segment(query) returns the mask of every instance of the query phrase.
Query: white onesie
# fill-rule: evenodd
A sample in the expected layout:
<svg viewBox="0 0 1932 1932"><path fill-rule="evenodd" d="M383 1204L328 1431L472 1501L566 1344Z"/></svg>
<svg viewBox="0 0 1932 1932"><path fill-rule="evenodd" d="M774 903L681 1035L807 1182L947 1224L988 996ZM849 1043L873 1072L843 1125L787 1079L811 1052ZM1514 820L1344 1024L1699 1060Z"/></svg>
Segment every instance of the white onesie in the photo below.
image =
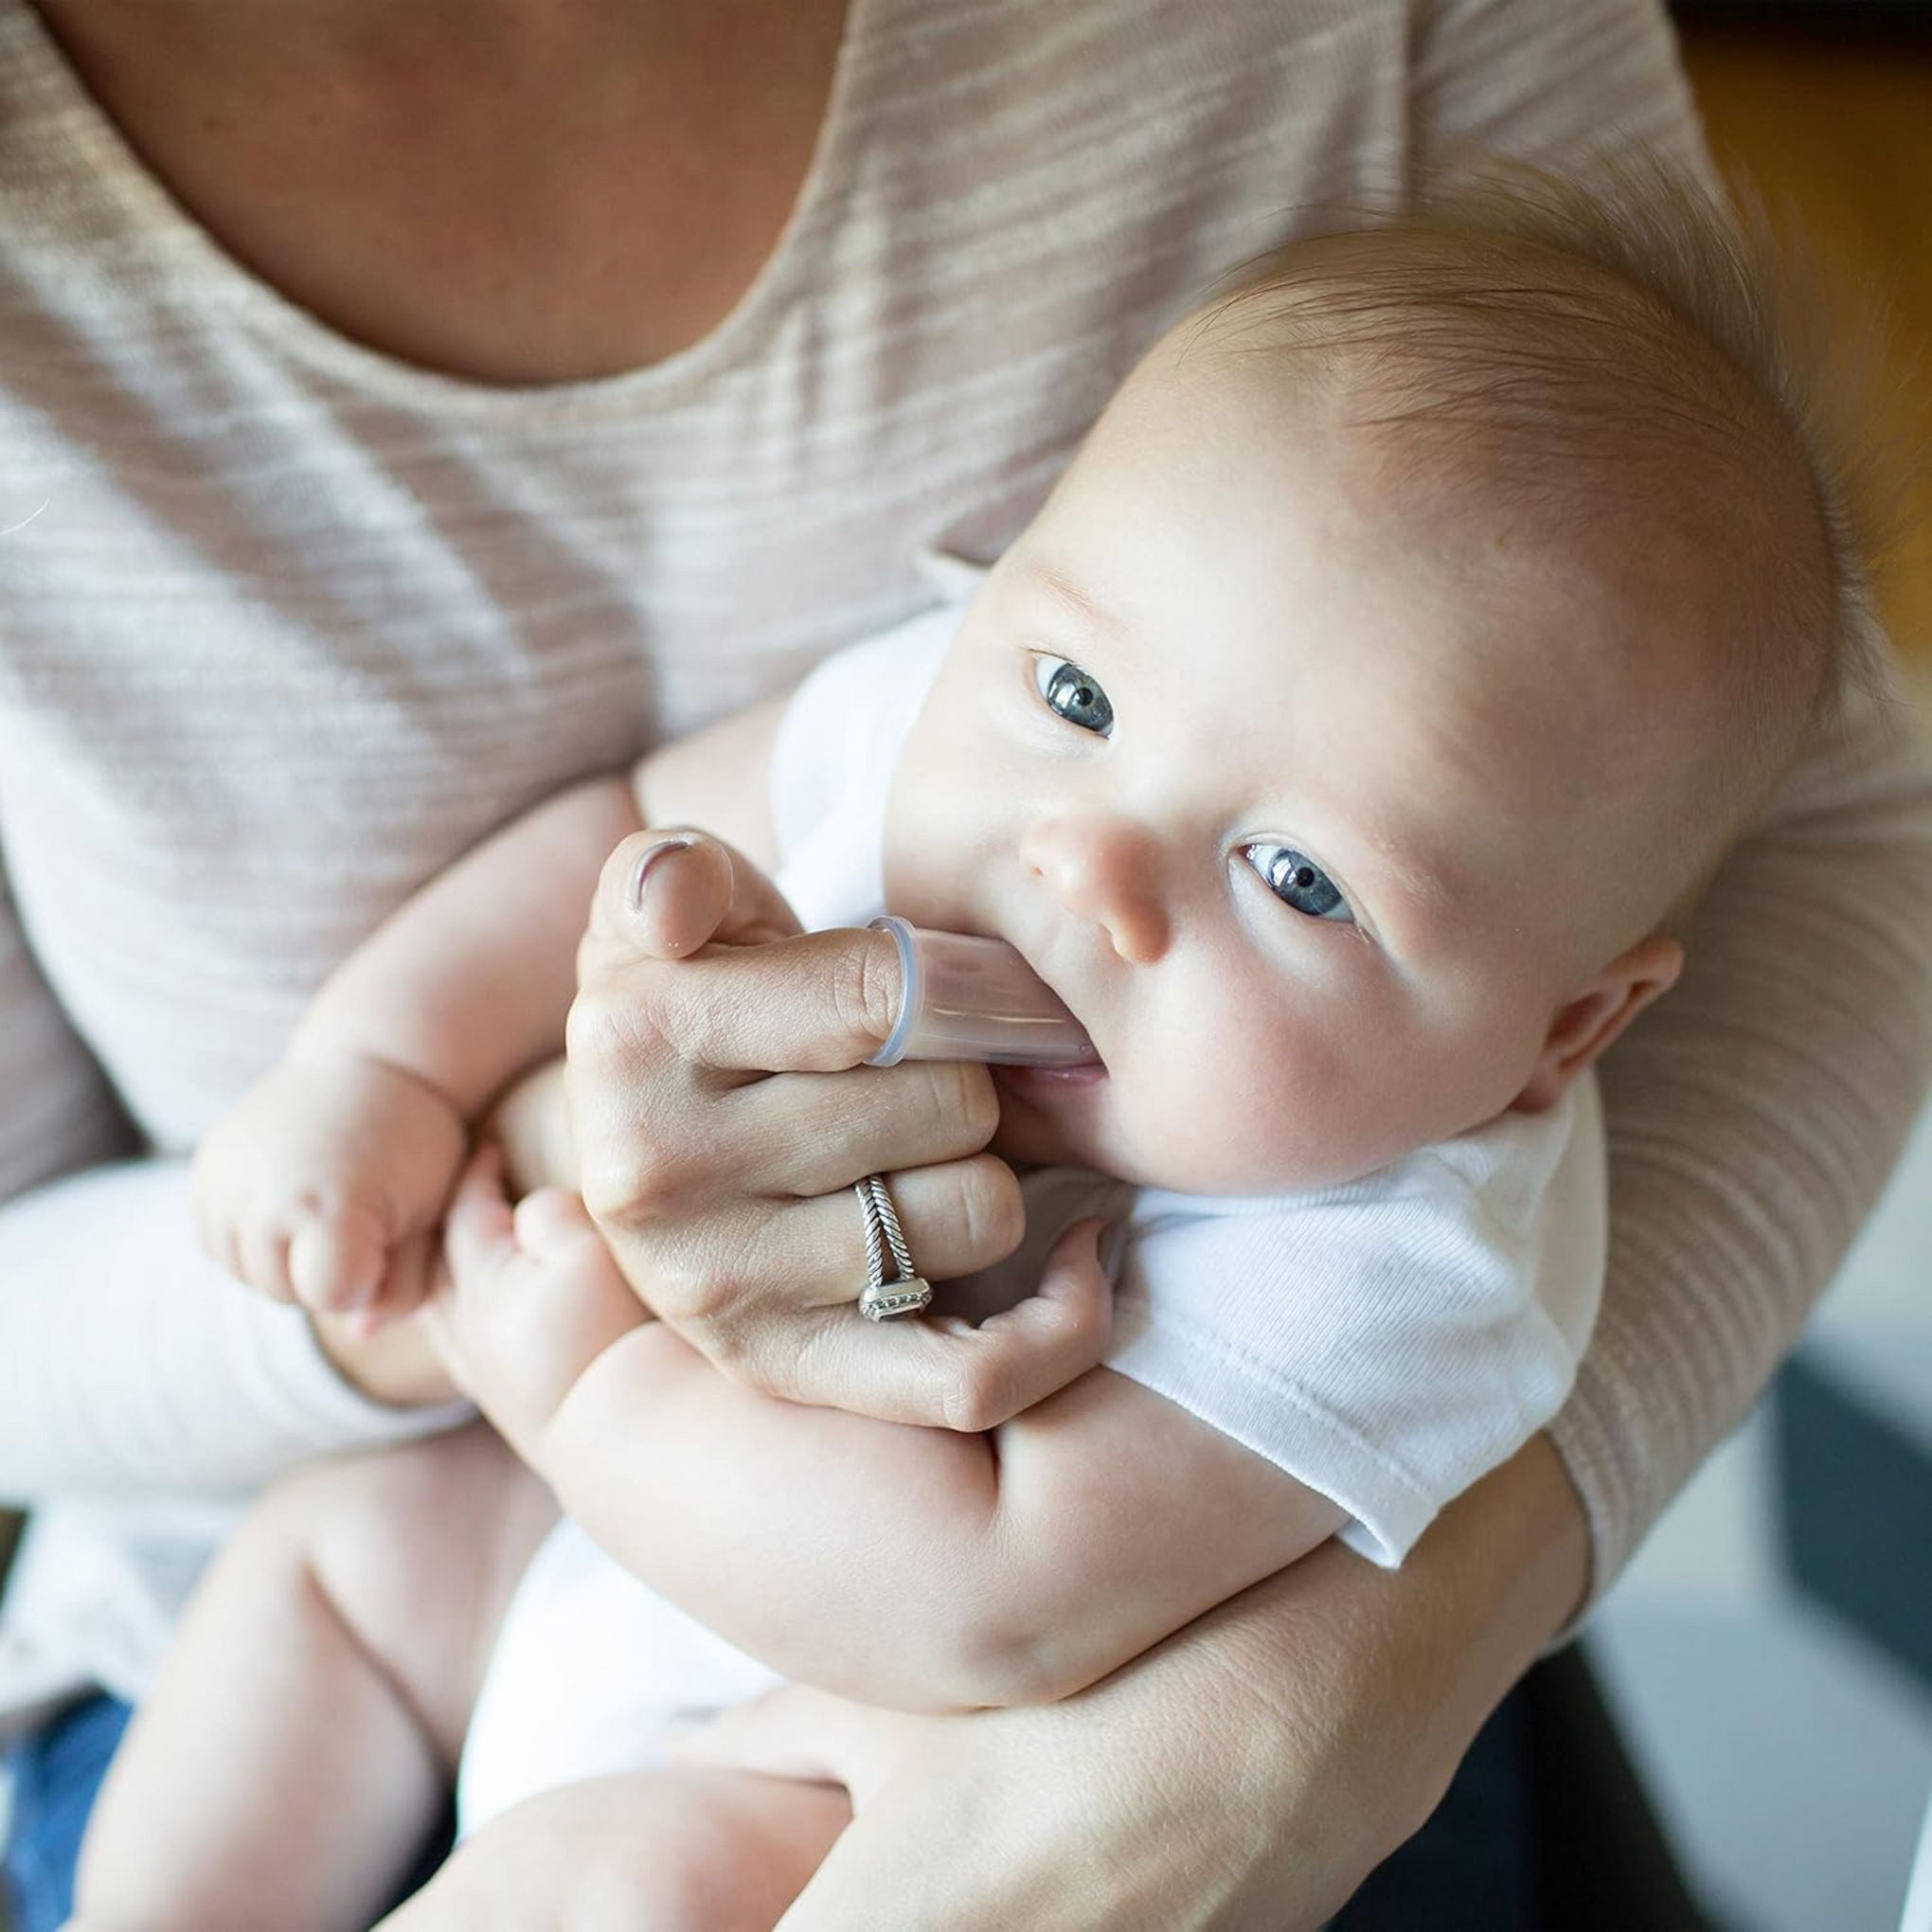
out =
<svg viewBox="0 0 1932 1932"><path fill-rule="evenodd" d="M1025 1177L1028 1238L1014 1258L966 1284L947 1284L942 1304L978 1315L1018 1299L1038 1278L1047 1245L1071 1220L1098 1211L1127 1221L1108 1364L1338 1502L1351 1516L1342 1539L1376 1563L1396 1565L1441 1506L1511 1454L1553 1416L1567 1391L1597 1310L1605 1245L1604 1152L1595 1084L1583 1079L1562 1105L1537 1116L1512 1114L1346 1185L1265 1197L1212 1198L1145 1189L1064 1169ZM463 1831L541 1788L659 1762L666 1718L708 1713L776 1684L778 1675L657 1597L565 1521L539 1549L510 1605L474 1719L457 1788ZM862 923L882 909L883 812L897 757L960 615L949 607L836 655L811 674L788 708L775 746L770 793L783 862L778 882L808 928Z"/></svg>

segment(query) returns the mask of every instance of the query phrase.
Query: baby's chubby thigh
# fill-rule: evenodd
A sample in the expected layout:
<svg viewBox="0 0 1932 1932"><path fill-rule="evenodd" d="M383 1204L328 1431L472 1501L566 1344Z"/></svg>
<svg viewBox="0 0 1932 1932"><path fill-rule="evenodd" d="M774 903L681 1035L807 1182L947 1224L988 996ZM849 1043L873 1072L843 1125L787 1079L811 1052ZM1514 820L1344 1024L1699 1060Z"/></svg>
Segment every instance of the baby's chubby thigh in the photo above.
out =
<svg viewBox="0 0 1932 1932"><path fill-rule="evenodd" d="M309 1573L365 1654L376 1659L402 1691L444 1763L454 1770L505 1611L529 1559L558 1514L551 1494L486 1424L478 1423L404 1446L334 1459L284 1483L257 1509L264 1533L285 1529L302 1545Z"/></svg>

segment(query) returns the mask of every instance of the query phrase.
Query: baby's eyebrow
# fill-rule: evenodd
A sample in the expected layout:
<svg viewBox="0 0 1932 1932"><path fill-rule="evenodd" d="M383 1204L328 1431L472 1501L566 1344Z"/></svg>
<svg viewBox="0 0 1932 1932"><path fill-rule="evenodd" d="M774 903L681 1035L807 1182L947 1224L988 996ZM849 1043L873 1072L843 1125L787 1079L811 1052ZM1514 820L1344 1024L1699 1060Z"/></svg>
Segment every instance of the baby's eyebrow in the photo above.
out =
<svg viewBox="0 0 1932 1932"><path fill-rule="evenodd" d="M1431 915L1440 915L1449 904L1451 896L1438 876L1432 871L1416 867L1392 850L1381 850L1376 853L1374 863L1383 873L1391 878L1410 901Z"/></svg>
<svg viewBox="0 0 1932 1932"><path fill-rule="evenodd" d="M1047 595L1088 629L1118 634L1121 627L1118 619L1105 610L1067 574L1049 563L1035 560L1028 563L1023 572L1023 580L1032 588Z"/></svg>
<svg viewBox="0 0 1932 1932"><path fill-rule="evenodd" d="M1362 840L1356 849L1358 876L1362 858L1367 860L1366 869L1395 889L1432 919L1444 915L1456 900L1456 890L1432 865L1419 862L1398 847L1392 839L1378 834Z"/></svg>

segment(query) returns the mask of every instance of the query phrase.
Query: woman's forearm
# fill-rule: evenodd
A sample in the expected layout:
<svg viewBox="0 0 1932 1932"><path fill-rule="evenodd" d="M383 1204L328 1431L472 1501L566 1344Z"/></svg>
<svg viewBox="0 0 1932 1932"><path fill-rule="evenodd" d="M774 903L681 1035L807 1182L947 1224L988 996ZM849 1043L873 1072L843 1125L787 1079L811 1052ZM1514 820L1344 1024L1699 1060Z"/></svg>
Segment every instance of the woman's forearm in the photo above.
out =
<svg viewBox="0 0 1932 1932"><path fill-rule="evenodd" d="M794 1689L729 1716L696 1744L709 1762L832 1780L853 1792L858 1816L783 1922L785 1932L975 1932L988 1924L1026 1924L1031 1932L1082 1932L1100 1924L1277 1932L1324 1924L1370 1869L1422 1823L1493 1706L1563 1623L1583 1584L1586 1547L1582 1512L1549 1443L1540 1437L1442 1512L1399 1571L1380 1570L1333 1542L1207 1615L1137 1661L1062 1705L923 1720L888 1716Z"/></svg>
<svg viewBox="0 0 1932 1932"><path fill-rule="evenodd" d="M1728 861L1699 917L1682 983L1605 1058L1601 1069L1609 1129L1612 1205L1610 1270L1597 1333L1553 1436L1589 1509L1596 1593L1608 1586L1645 1530L1714 1443L1742 1418L1790 1345L1878 1194L1932 1075L1932 783L1909 742L1903 707L1858 697L1843 730L1816 744L1765 823Z"/></svg>

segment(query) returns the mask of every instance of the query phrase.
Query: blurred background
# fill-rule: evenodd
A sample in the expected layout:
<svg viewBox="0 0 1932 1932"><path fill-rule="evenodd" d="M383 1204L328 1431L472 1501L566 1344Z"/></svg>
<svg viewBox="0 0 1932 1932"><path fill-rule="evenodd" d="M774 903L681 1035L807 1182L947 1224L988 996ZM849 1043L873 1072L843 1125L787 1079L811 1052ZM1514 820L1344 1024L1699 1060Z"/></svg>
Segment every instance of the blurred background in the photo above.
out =
<svg viewBox="0 0 1932 1932"><path fill-rule="evenodd" d="M1792 1362L1745 1428L1717 1455L1655 1531L1591 1631L1592 1662L1685 1878L1704 1912L1730 1932L1888 1932L1899 1925L1912 1856L1932 1798L1932 1111L1926 1114L1889 1190ZM1850 309L1887 303L1898 433L1932 452L1932 6L1675 3L1673 9L1717 161L1796 218L1836 297ZM1932 746L1932 486L1921 478L1883 591L1893 635L1911 671L1916 724Z"/></svg>

